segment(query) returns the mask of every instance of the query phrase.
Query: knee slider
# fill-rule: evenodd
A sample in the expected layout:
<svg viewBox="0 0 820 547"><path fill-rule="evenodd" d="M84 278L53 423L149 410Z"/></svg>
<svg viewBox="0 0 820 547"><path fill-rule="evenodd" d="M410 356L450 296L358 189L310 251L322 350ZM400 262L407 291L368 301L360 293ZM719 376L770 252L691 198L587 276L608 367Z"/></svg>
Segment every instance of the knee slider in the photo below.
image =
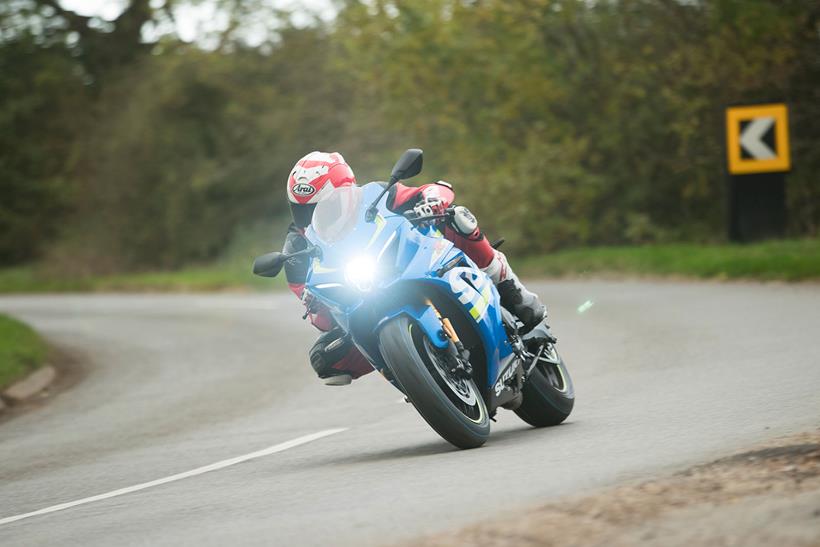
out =
<svg viewBox="0 0 820 547"><path fill-rule="evenodd" d="M315 371L320 378L328 377L333 370L333 366L343 359L352 347L352 342L348 339L344 337L344 333L338 329L332 331L323 333L312 347L309 353L310 362Z"/></svg>
<svg viewBox="0 0 820 547"><path fill-rule="evenodd" d="M454 215L452 219L451 224L454 230L461 235L466 237L474 235L478 227L477 220L473 214L465 206L457 206L454 210Z"/></svg>

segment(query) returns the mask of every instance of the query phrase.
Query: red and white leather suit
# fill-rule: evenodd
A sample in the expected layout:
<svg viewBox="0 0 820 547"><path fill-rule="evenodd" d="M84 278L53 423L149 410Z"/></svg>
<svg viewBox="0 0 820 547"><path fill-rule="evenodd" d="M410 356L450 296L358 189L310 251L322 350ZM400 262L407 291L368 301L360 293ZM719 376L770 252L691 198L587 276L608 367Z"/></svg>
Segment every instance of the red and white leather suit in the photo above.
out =
<svg viewBox="0 0 820 547"><path fill-rule="evenodd" d="M465 207L456 206L452 217L444 223L444 235L473 260L492 280L498 289L502 305L513 313L521 322L523 329L530 329L544 319L546 310L535 294L527 290L510 268L503 254L493 249L478 227L476 219ZM293 220L286 237L284 252L289 254L306 248L308 243L304 235L305 228L310 224L315 205L332 194L334 189L357 184L353 172L340 154L314 151L302 158L295 165L288 178L287 194ZM311 364L319 376L331 384L340 385L373 370L353 344L335 327L333 319L326 309L317 309L314 303L306 302L311 322L323 333L310 351ZM454 202L455 196L450 184L440 181L418 187L411 187L398 183L389 189L386 202L389 209L400 214L419 206L441 213ZM304 286L309 265L307 256L286 261L285 270L290 289L305 302Z"/></svg>
<svg viewBox="0 0 820 547"><path fill-rule="evenodd" d="M496 252L475 223L474 217L464 208L462 213L472 217L472 222L459 222L459 218L444 225L444 236L465 253L482 269L488 268L500 253ZM392 211L399 214L412 209L419 203L425 201L437 201L443 209L453 204L455 195L450 184L441 181L413 188L400 183L395 184L388 193L386 205ZM373 368L353 345L332 367L337 371L350 374L354 378L372 372ZM304 296L304 289L308 266L308 258L301 261L290 261L285 268L289 288L301 300ZM304 234L304 228L299 228L293 223L289 226L285 247L286 251L291 252L305 248L307 244ZM309 315L311 323L324 333L334 328L334 321L326 309L320 309ZM502 269L507 266L503 256L497 261Z"/></svg>

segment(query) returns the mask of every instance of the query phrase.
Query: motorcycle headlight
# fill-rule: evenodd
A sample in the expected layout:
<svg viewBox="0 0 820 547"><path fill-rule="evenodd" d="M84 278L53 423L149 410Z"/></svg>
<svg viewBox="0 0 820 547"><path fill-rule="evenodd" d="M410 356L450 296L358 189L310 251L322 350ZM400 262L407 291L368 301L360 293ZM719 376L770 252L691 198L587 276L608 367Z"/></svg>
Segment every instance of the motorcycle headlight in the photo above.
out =
<svg viewBox="0 0 820 547"><path fill-rule="evenodd" d="M365 292L371 290L376 276L376 263L370 256L362 256L352 259L347 265L345 271L346 280L361 291Z"/></svg>

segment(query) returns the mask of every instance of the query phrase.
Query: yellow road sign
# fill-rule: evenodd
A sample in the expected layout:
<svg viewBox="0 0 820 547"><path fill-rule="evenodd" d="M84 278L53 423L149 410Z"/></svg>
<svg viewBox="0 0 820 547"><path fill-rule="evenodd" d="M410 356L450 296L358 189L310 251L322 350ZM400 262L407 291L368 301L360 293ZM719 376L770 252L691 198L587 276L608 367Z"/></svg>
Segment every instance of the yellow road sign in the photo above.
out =
<svg viewBox="0 0 820 547"><path fill-rule="evenodd" d="M732 174L745 174L789 171L791 166L788 133L788 117L786 105L781 103L750 106L728 107L726 113L727 155L729 171Z"/></svg>

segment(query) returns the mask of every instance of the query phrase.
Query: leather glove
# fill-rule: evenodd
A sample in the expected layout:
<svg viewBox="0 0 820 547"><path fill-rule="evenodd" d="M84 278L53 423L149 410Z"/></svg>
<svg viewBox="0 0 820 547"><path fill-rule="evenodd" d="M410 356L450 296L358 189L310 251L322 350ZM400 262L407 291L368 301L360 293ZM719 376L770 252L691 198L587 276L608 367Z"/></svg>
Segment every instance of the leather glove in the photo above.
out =
<svg viewBox="0 0 820 547"><path fill-rule="evenodd" d="M446 211L446 203L439 198L434 196L430 196L428 197L424 197L419 203L414 206L413 210L416 217L425 217L435 215L444 215ZM438 218L423 222L422 224L432 225L437 223L444 219Z"/></svg>

